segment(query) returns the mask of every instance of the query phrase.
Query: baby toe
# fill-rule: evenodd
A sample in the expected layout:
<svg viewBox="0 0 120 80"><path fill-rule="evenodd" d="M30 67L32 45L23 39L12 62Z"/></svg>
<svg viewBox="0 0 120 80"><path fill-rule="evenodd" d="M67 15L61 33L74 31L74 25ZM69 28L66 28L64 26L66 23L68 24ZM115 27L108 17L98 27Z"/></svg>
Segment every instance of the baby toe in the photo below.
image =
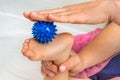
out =
<svg viewBox="0 0 120 80"><path fill-rule="evenodd" d="M29 57L28 58L33 61L36 61L40 60L38 55L35 55L37 54L33 52L29 52Z"/></svg>
<svg viewBox="0 0 120 80"><path fill-rule="evenodd" d="M30 39L26 39L25 42L25 43L29 43L30 41Z"/></svg>
<svg viewBox="0 0 120 80"><path fill-rule="evenodd" d="M38 59L38 55L37 57L36 53L31 50L28 49L28 50L23 49L22 51L24 56L26 56L28 58L33 61L37 61Z"/></svg>
<svg viewBox="0 0 120 80"><path fill-rule="evenodd" d="M21 52L24 53L25 51L25 49L22 49Z"/></svg>
<svg viewBox="0 0 120 80"><path fill-rule="evenodd" d="M27 50L23 52L23 55L29 58L30 56L31 58L33 53L34 54L31 50ZM24 50L24 49L23 48L23 50Z"/></svg>
<svg viewBox="0 0 120 80"><path fill-rule="evenodd" d="M28 45L27 47L28 44L24 44L23 49L27 50L28 49Z"/></svg>
<svg viewBox="0 0 120 80"><path fill-rule="evenodd" d="M27 51L28 49L28 44L24 43L23 46L22 50L20 51L23 53Z"/></svg>

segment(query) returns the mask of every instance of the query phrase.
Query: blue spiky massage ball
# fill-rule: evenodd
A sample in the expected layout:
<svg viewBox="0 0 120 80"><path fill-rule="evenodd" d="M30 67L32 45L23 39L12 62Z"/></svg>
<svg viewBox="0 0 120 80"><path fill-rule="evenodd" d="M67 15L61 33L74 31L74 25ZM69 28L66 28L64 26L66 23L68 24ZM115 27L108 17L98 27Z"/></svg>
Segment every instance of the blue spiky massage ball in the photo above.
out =
<svg viewBox="0 0 120 80"><path fill-rule="evenodd" d="M32 32L33 36L35 39L37 41L44 44L52 41L53 37L54 39L56 34L57 29L56 28L56 24L55 26L53 22L52 22L38 21L34 23L32 28Z"/></svg>

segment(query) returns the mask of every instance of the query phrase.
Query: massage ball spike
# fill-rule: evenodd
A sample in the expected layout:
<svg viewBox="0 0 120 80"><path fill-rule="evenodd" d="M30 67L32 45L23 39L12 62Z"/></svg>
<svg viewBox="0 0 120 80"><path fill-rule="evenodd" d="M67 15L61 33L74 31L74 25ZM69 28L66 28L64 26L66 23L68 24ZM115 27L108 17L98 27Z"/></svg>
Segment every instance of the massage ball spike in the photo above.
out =
<svg viewBox="0 0 120 80"><path fill-rule="evenodd" d="M38 21L34 23L32 28L32 32L33 36L35 39L37 41L43 44L45 44L52 41L53 38L55 38L57 29L56 28L56 24L55 26L53 22L39 21Z"/></svg>

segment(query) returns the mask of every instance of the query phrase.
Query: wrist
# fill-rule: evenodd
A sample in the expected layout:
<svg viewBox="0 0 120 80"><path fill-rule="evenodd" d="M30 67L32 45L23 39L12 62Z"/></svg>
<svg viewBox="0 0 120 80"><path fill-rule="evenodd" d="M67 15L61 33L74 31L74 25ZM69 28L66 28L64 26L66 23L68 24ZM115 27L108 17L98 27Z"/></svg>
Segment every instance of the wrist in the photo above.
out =
<svg viewBox="0 0 120 80"><path fill-rule="evenodd" d="M111 7L109 14L110 12L110 20L114 22L119 25L120 25L120 0L109 0L110 2L110 4L109 4Z"/></svg>

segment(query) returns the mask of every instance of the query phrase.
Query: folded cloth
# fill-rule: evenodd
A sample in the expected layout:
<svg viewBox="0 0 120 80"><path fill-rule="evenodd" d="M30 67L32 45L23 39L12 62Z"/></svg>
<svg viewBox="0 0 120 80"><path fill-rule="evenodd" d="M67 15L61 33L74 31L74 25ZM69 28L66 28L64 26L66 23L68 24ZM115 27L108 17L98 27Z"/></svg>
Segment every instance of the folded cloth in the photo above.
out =
<svg viewBox="0 0 120 80"><path fill-rule="evenodd" d="M90 77L92 80L120 80L120 54L116 55L118 56L113 57L109 63L108 63L106 67L101 70L101 71L94 75Z"/></svg>

